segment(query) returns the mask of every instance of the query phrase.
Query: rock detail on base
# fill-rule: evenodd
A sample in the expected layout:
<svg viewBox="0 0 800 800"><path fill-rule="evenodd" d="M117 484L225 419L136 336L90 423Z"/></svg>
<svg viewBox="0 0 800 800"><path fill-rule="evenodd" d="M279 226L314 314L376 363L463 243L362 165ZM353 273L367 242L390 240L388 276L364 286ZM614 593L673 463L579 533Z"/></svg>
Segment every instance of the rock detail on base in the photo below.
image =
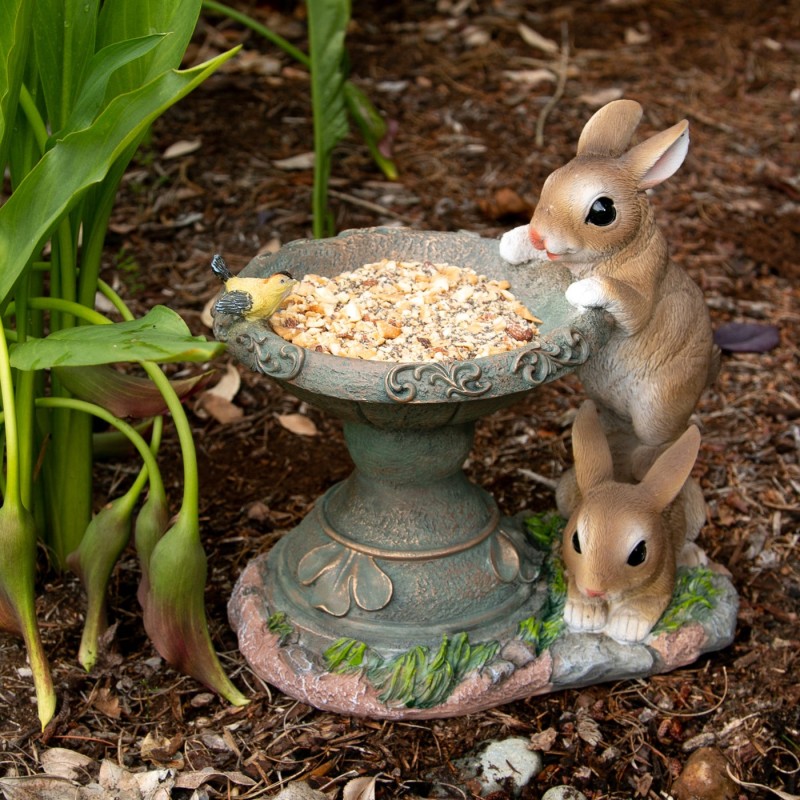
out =
<svg viewBox="0 0 800 800"><path fill-rule="evenodd" d="M423 644L385 657L357 640L320 641L319 637L297 626L279 609L269 609L263 555L250 562L237 583L229 604L230 622L238 634L240 649L258 676L293 697L318 708L356 716L393 719L427 719L466 715L530 696L611 681L644 677L690 664L702 654L726 647L733 639L739 598L724 568L695 568L682 572L673 601L649 637L641 644L621 644L602 634L573 633L561 623L563 581L557 556L547 556L540 579L550 592L542 619L511 620L505 641L475 642L464 632L444 636L438 645Z"/></svg>

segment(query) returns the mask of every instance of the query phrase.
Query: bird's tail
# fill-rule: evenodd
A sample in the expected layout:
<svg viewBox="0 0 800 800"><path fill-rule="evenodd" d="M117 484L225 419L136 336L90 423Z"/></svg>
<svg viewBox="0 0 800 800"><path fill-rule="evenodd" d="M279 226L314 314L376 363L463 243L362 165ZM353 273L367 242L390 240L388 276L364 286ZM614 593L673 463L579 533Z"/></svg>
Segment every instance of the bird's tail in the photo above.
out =
<svg viewBox="0 0 800 800"><path fill-rule="evenodd" d="M230 279L232 275L228 266L223 257L219 254L215 254L212 258L211 263L211 268L214 273L218 277L224 282Z"/></svg>

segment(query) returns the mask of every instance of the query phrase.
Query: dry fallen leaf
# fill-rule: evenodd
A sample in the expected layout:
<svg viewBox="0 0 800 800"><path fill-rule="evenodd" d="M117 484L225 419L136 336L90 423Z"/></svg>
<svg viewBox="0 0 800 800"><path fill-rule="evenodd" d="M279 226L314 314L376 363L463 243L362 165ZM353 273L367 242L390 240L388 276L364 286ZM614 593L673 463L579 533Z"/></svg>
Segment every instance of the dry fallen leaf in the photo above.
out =
<svg viewBox="0 0 800 800"><path fill-rule="evenodd" d="M171 739L166 737L160 737L150 732L142 740L140 747L140 754L143 760L159 763L164 763L170 761L177 752L183 743L183 738L179 733Z"/></svg>
<svg viewBox="0 0 800 800"><path fill-rule="evenodd" d="M281 248L281 240L277 237L273 237L264 244L258 251L257 255L272 254L277 253Z"/></svg>
<svg viewBox="0 0 800 800"><path fill-rule="evenodd" d="M349 781L344 785L342 793L342 800L375 800L375 788L377 777L375 776L370 777L365 776L355 778Z"/></svg>
<svg viewBox="0 0 800 800"><path fill-rule="evenodd" d="M312 437L318 435L318 430L315 424L311 419L304 415L299 413L290 413L288 414L280 414L276 415L279 422L282 427L297 435Z"/></svg>
<svg viewBox="0 0 800 800"><path fill-rule="evenodd" d="M273 161L273 165L279 169L288 170L307 170L313 168L315 159L313 151L307 152L283 159Z"/></svg>
<svg viewBox="0 0 800 800"><path fill-rule="evenodd" d="M505 70L503 73L504 77L516 83L524 84L530 86L534 86L546 81L553 82L557 79L555 75L550 69L540 68L541 69L518 70Z"/></svg>
<svg viewBox="0 0 800 800"><path fill-rule="evenodd" d="M109 688L104 687L99 689L93 699L92 704L94 708L104 715L113 719L120 719L122 711L119 697L112 692Z"/></svg>
<svg viewBox="0 0 800 800"><path fill-rule="evenodd" d="M644 44L650 41L651 35L649 28L650 27L645 24L642 29L631 27L626 28L624 36L625 44L634 46Z"/></svg>
<svg viewBox="0 0 800 800"><path fill-rule="evenodd" d="M211 311L218 298L218 294L214 294L206 303L201 313L201 321L209 329L213 328L213 317Z"/></svg>
<svg viewBox="0 0 800 800"><path fill-rule="evenodd" d="M554 745L558 736L557 729L550 727L542 731L532 735L530 745L531 749L544 752L549 752Z"/></svg>
<svg viewBox="0 0 800 800"><path fill-rule="evenodd" d="M7 800L63 800L67 798L78 800L88 800L98 795L89 793L89 787L80 787L71 782L57 776L27 776L14 778L0 778L0 795Z"/></svg>
<svg viewBox="0 0 800 800"><path fill-rule="evenodd" d="M161 156L165 159L171 159L184 156L196 151L201 147L202 142L199 138L190 140L181 140L174 143L165 150Z"/></svg>
<svg viewBox="0 0 800 800"><path fill-rule="evenodd" d="M214 387L202 393L198 399L198 406L219 423L226 424L240 420L244 414L243 410L232 402L241 387L241 375L233 364L228 364L224 375Z"/></svg>
<svg viewBox="0 0 800 800"><path fill-rule="evenodd" d="M206 767L198 771L185 772L179 775L175 783L175 788L195 790L205 783L211 781L216 780L227 781L231 783L243 786L254 786L257 782L241 772L233 771L220 771L216 770L211 767Z"/></svg>
<svg viewBox="0 0 800 800"><path fill-rule="evenodd" d="M175 782L174 775L174 770L165 768L133 773L106 758L101 764L97 783L86 787L87 790L94 790L93 794L86 796L92 798L97 797L106 800L117 798L128 800L170 800L171 792ZM79 795L80 800L83 800L84 795Z"/></svg>
<svg viewBox="0 0 800 800"><path fill-rule="evenodd" d="M226 367L225 373L217 383L211 388L204 393L207 394L212 394L230 401L234 399L238 392L241 386L241 375L235 366L229 363Z"/></svg>
<svg viewBox="0 0 800 800"><path fill-rule="evenodd" d="M577 714L576 729L579 737L594 748L600 743L602 737L598 723L588 713L585 709L579 709Z"/></svg>
<svg viewBox="0 0 800 800"><path fill-rule="evenodd" d="M42 752L40 756L40 763L43 770L47 775L60 777L69 780L76 780L86 772L86 767L95 762L92 758L71 749L55 747Z"/></svg>
<svg viewBox="0 0 800 800"><path fill-rule="evenodd" d="M211 394L201 396L199 403L200 407L209 415L221 424L229 424L238 421L243 417L244 413L242 409L224 398Z"/></svg>

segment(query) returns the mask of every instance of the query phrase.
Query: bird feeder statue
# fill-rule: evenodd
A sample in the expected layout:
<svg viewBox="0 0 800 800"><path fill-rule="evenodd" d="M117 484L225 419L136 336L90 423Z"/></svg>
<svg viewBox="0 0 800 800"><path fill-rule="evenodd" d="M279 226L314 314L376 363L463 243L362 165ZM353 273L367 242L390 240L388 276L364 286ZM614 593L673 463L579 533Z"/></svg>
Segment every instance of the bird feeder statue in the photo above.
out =
<svg viewBox="0 0 800 800"><path fill-rule="evenodd" d="M602 309L577 309L565 299L570 273L555 263L546 269L510 264L499 255L498 242L471 234L374 228L344 232L333 239L292 241L275 254L255 257L239 276L264 278L285 270L297 280L310 273L331 277L383 259L453 264L510 283L510 291L541 320L538 335L516 350L468 360L392 362L348 358L297 346L276 335L268 321L217 313L214 334L244 366L264 375L304 401L340 418L355 470L321 496L300 524L245 567L229 603L229 612L242 652L258 675L291 696L322 709L374 718L426 718L462 715L535 694L607 680L648 675L694 660L701 653L729 643L735 618L735 592L725 576L702 573L712 609L702 620L656 629L644 643L626 646L600 634L570 633L563 624L564 590L563 570L548 525L558 532L558 517L505 516L489 493L466 478L462 467L472 447L475 422L586 363L608 338L610 324Z"/></svg>

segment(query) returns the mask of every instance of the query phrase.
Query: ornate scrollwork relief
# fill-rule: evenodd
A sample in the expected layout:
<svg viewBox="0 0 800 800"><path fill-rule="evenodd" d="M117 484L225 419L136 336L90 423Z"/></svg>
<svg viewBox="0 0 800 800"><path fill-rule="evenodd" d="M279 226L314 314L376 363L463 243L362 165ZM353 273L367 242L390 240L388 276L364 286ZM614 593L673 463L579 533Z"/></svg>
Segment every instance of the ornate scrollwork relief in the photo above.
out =
<svg viewBox="0 0 800 800"><path fill-rule="evenodd" d="M569 333L569 343L565 344L550 343L544 342L539 349L523 350L513 362L511 370L513 374L519 373L524 380L533 386L537 386L545 382L552 376L564 368L580 366L589 358L589 344L578 330L571 329Z"/></svg>
<svg viewBox="0 0 800 800"><path fill-rule="evenodd" d="M456 397L475 398L492 390L492 382L484 377L481 367L472 362L447 363L401 364L391 369L386 376L384 384L386 393L391 400L400 403L410 402L416 399L419 387L425 385L443 387L440 400L448 400Z"/></svg>
<svg viewBox="0 0 800 800"><path fill-rule="evenodd" d="M287 342L275 348L267 334L259 335L247 332L237 334L235 338L236 343L250 355L250 360L253 368L265 375L285 380L291 380L299 374L303 367L305 359L305 350Z"/></svg>

